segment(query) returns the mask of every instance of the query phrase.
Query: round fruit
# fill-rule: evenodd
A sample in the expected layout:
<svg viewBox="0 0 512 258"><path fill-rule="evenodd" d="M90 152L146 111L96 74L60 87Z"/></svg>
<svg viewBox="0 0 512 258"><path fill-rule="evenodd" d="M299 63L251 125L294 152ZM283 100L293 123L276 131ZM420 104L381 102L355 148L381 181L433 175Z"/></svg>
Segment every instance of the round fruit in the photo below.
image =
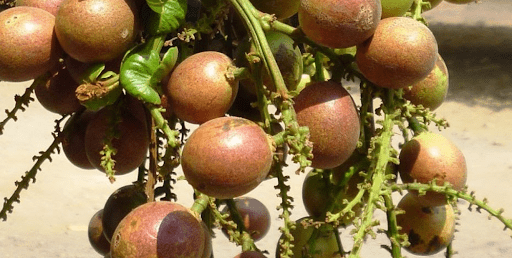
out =
<svg viewBox="0 0 512 258"><path fill-rule="evenodd" d="M267 175L273 160L272 145L268 136L256 123L246 119L235 117L221 117L209 121L201 125L190 135L183 148L181 163L184 174L188 182L199 191L216 198L223 199L238 197L250 191L260 184Z"/></svg>
<svg viewBox="0 0 512 258"><path fill-rule="evenodd" d="M63 115L73 113L79 110L83 107L78 100L75 94L75 89L79 86L70 75L67 69L61 68L56 72L44 83L37 84L35 88L35 95L41 105L46 109L51 112Z"/></svg>
<svg viewBox="0 0 512 258"><path fill-rule="evenodd" d="M36 7L47 11L53 15L56 16L58 9L60 5L63 0L17 0L16 2L16 6L27 6Z"/></svg>
<svg viewBox="0 0 512 258"><path fill-rule="evenodd" d="M396 17L403 16L410 8L411 7L414 0L381 0L382 10L382 19L390 17Z"/></svg>
<svg viewBox="0 0 512 258"><path fill-rule="evenodd" d="M180 211L173 211L164 217L159 227L157 237L157 257L202 257L205 250L204 245L206 242L205 232L202 225L202 222L189 211Z"/></svg>
<svg viewBox="0 0 512 258"><path fill-rule="evenodd" d="M459 191L463 189L465 185L467 177L467 169L465 159L463 153L450 140L439 134L428 132L424 132L414 137L403 145L399 157L399 173L404 183L411 183L416 181L420 183L428 183L435 179L437 185L443 185L448 182L454 189ZM418 198L424 205L442 205L446 203L446 195L430 191ZM417 195L416 191L412 192Z"/></svg>
<svg viewBox="0 0 512 258"><path fill-rule="evenodd" d="M55 32L60 43L65 52L75 59L84 63L105 62L120 56L133 45L138 34L139 24L138 19L139 15L133 0L64 0L61 5L55 18Z"/></svg>
<svg viewBox="0 0 512 258"><path fill-rule="evenodd" d="M307 37L319 44L333 48L347 48L361 43L370 37L374 32L381 18L381 14L382 8L379 0L346 0L342 1L336 0L301 0L298 12L299 23L302 30Z"/></svg>
<svg viewBox="0 0 512 258"><path fill-rule="evenodd" d="M300 4L300 0L251 0L251 2L255 8L265 13L274 14L278 20L282 20L290 17L297 13Z"/></svg>
<svg viewBox="0 0 512 258"><path fill-rule="evenodd" d="M232 60L223 53L211 51L206 51L197 53L187 58L175 68L171 75L168 85L164 89L170 100L173 112L181 119L190 123L201 124L214 118L224 116L231 106L238 92L238 81L232 78L228 78L229 69L233 67Z"/></svg>
<svg viewBox="0 0 512 258"><path fill-rule="evenodd" d="M117 151L112 157L115 161L114 171L116 175L122 175L132 171L139 167L144 162L149 146L149 140L147 126L146 122L139 119L123 109L116 111L116 107L109 106L102 109L96 113L87 126L85 137L85 143L86 153L89 160L94 167L101 171L105 171L101 164L103 155L101 153L105 145L105 140L108 136L112 137L114 132L116 136L111 139L112 145ZM119 119L119 121L114 121L114 118ZM115 123L114 127L111 126Z"/></svg>
<svg viewBox="0 0 512 258"><path fill-rule="evenodd" d="M359 190L356 185L363 180L358 175L354 175L348 183L343 189L339 189L329 181L330 179L319 173L312 171L307 174L307 175L303 183L302 190L302 197L305 209L309 215L315 219L324 220L327 212L335 213L339 212L346 207L345 200L349 201L355 197ZM362 205L357 205L351 210L356 214L345 214L343 220L339 221L345 226L351 224L355 216L359 215L362 210ZM339 195L334 195L338 192L339 190Z"/></svg>
<svg viewBox="0 0 512 258"><path fill-rule="evenodd" d="M111 258L120 258L135 257L139 258L166 257L201 257L204 250L205 239L204 230L201 221L194 216L187 208L177 203L165 201L150 202L140 206L129 213L119 224L115 232L111 242Z"/></svg>
<svg viewBox="0 0 512 258"><path fill-rule="evenodd" d="M293 236L293 240L290 243L294 246L290 249L293 251L294 257L302 257L303 250L306 245L313 234L315 229L313 226L305 226L303 222L309 217L305 217L296 221L295 224L296 227L290 230L290 234ZM276 247L276 257L278 258L282 257L280 255L279 244L277 249ZM282 236L279 238L281 239L284 237Z"/></svg>
<svg viewBox="0 0 512 258"><path fill-rule="evenodd" d="M103 210L100 210L94 214L89 223L88 228L88 238L92 247L101 255L107 255L110 251L110 243L104 235L102 223Z"/></svg>
<svg viewBox="0 0 512 258"><path fill-rule="evenodd" d="M276 61L286 86L290 90L296 90L298 83L302 77L303 69L303 64L302 53L291 37L283 33L272 31L267 31L265 35L272 53ZM238 66L249 66L245 55L248 53L256 53L256 46L250 42L250 41L247 37L239 46L237 50L237 64L241 64ZM275 86L271 78L269 71L265 70L262 75L262 83L271 91L276 91ZM242 81L241 84L252 94L256 95L256 87L252 80L248 79Z"/></svg>
<svg viewBox="0 0 512 258"><path fill-rule="evenodd" d="M405 247L406 250L417 255L431 255L436 253L447 247L453 238L455 230L455 214L453 208L448 204L437 206L423 206L417 201L416 197L409 193L403 197L396 207L399 209L405 211L405 214L399 214L396 216L397 226L401 227L400 234L407 234L410 245Z"/></svg>
<svg viewBox="0 0 512 258"><path fill-rule="evenodd" d="M18 6L0 12L0 80L16 82L24 81L33 79L43 74L56 66L62 54L62 50L58 42L54 32L55 17L45 10L34 7Z"/></svg>
<svg viewBox="0 0 512 258"><path fill-rule="evenodd" d="M66 122L65 127L66 132L63 139L62 144L63 151L69 161L74 165L80 168L85 169L93 169L95 168L90 162L86 154L85 147L85 134L87 126L89 122L94 116L95 112L86 110L82 113L76 113Z"/></svg>
<svg viewBox="0 0 512 258"><path fill-rule="evenodd" d="M438 53L438 48L436 40L431 31L422 23L407 17L390 17L380 21L379 25L373 36L362 44L358 46L356 56L356 62L359 68L365 77L372 82L381 87L396 89L412 85L426 77L434 68Z"/></svg>
<svg viewBox="0 0 512 258"><path fill-rule="evenodd" d="M254 251L245 251L235 256L234 258L266 258L266 256L261 253L262 252Z"/></svg>
<svg viewBox="0 0 512 258"><path fill-rule="evenodd" d="M348 159L355 149L359 138L360 130L359 116L354 101L348 92L343 88L341 84L331 81L310 83L294 100L295 102L294 106L297 116L297 121L300 126L308 126L310 133L310 140L313 144L313 157L311 166L315 168L326 169L333 168L341 164Z"/></svg>
<svg viewBox="0 0 512 258"><path fill-rule="evenodd" d="M444 0L447 2L455 4L467 4L472 2L476 2L478 0Z"/></svg>
<svg viewBox="0 0 512 258"><path fill-rule="evenodd" d="M142 186L132 185L127 185L118 189L111 194L104 205L103 212L102 225L104 234L108 241L110 241L113 235L116 228L121 220L130 212L137 207L147 202L147 197Z"/></svg>
<svg viewBox="0 0 512 258"><path fill-rule="evenodd" d="M258 200L254 198L248 197L243 197L234 199L235 205L243 221L246 230L250 233L253 240L257 241L263 238L268 232L270 228L271 219L270 214L268 210L265 205ZM229 210L227 205L223 211L226 214ZM225 231L223 232L227 235Z"/></svg>
<svg viewBox="0 0 512 258"><path fill-rule="evenodd" d="M420 81L409 87L404 87L404 98L408 100L412 103L416 105L421 105L426 108L433 110L437 109L444 101L446 97L448 91L449 85L449 75L448 70L444 61L439 54L434 68L427 77Z"/></svg>

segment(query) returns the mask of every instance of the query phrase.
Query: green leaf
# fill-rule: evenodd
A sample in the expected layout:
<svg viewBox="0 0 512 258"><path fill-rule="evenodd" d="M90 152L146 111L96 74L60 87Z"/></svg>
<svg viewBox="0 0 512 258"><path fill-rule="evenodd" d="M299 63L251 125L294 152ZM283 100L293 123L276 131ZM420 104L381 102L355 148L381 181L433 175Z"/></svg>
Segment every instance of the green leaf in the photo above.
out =
<svg viewBox="0 0 512 258"><path fill-rule="evenodd" d="M158 93L155 89L156 84L152 79L153 75L160 65L159 53L151 48L151 44L145 43L147 44L140 45L129 51L125 56L121 65L120 78L121 86L131 95L137 98L137 99L157 105L161 103L160 97Z"/></svg>
<svg viewBox="0 0 512 258"><path fill-rule="evenodd" d="M170 1L174 1L172 0L146 0L146 1L148 5L151 9L152 10L157 13L162 13L163 7L164 6L166 2Z"/></svg>
<svg viewBox="0 0 512 258"><path fill-rule="evenodd" d="M179 52L177 47L172 47L165 53L160 64L154 73L151 79L151 83L155 85L162 81L163 78L168 74L169 74L174 67L177 61Z"/></svg>
<svg viewBox="0 0 512 258"><path fill-rule="evenodd" d="M160 7L156 7L156 11L150 15L146 29L150 35L167 34L172 32L178 29L185 21L185 17L187 10L187 0L168 0ZM156 0L149 0L154 1Z"/></svg>
<svg viewBox="0 0 512 258"><path fill-rule="evenodd" d="M96 81L105 68L105 64L103 63L96 63L87 68L85 72L80 76L79 81L82 83L92 83Z"/></svg>

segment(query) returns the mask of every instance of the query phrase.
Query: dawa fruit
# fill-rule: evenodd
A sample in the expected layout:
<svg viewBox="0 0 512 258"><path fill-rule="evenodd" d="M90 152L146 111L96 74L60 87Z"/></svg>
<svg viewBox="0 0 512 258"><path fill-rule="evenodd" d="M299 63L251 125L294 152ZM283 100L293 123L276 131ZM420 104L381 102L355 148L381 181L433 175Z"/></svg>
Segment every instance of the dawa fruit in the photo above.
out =
<svg viewBox="0 0 512 258"><path fill-rule="evenodd" d="M449 74L448 70L444 61L439 54L434 68L427 77L411 86L412 87L404 87L404 98L408 100L412 103L416 105L421 105L426 108L433 110L437 109L444 101L446 97L448 91L449 85Z"/></svg>
<svg viewBox="0 0 512 258"><path fill-rule="evenodd" d="M250 1L254 6L254 7L263 12L275 15L277 19L283 20L292 16L297 13L300 4L300 0L252 0Z"/></svg>
<svg viewBox="0 0 512 258"><path fill-rule="evenodd" d="M16 82L24 81L33 79L43 74L56 66L63 53L54 32L55 17L50 13L44 10L34 7L21 6L10 8L0 12L0 80Z"/></svg>
<svg viewBox="0 0 512 258"><path fill-rule="evenodd" d="M382 9L380 0L301 0L298 15L300 27L307 37L319 44L333 48L347 48L361 43L373 34L381 18L381 13Z"/></svg>
<svg viewBox="0 0 512 258"><path fill-rule="evenodd" d="M414 0L381 0L382 10L382 19L390 17L396 17L403 16L410 8L411 7Z"/></svg>
<svg viewBox="0 0 512 258"><path fill-rule="evenodd" d="M211 119L223 116L229 109L234 101L238 91L238 80L232 78L228 78L229 69L234 67L231 59L226 55L220 52L210 51L205 51L194 54L188 57L175 68L171 75L168 83L164 89L174 114L179 118L190 123L201 124Z"/></svg>
<svg viewBox="0 0 512 258"><path fill-rule="evenodd" d="M133 45L139 30L139 16L138 11L133 0L64 0L61 5L55 18L55 29L57 37L64 51L73 58L83 63L105 62L113 59L121 55Z"/></svg>
<svg viewBox="0 0 512 258"><path fill-rule="evenodd" d="M438 53L438 46L435 38L430 29L420 22L406 17L391 17L381 20L373 36L357 47L356 62L363 75L369 80L380 87L396 89L412 85L426 77L434 68Z"/></svg>
<svg viewBox="0 0 512 258"><path fill-rule="evenodd" d="M249 120L237 117L219 117L211 120L201 125L190 135L183 148L181 163L184 174L189 184L202 193L221 199L225 199L237 197L249 192L260 184L267 175L273 160L273 149L270 139L260 126Z"/></svg>
<svg viewBox="0 0 512 258"><path fill-rule="evenodd" d="M459 191L463 189L465 185L467 177L467 168L465 158L463 154L454 143L442 135L430 132L424 132L414 137L403 145L399 157L399 173L401 178L404 183L410 183L414 182L423 183L428 183L435 179L437 185L443 185L448 182L454 189ZM419 201L426 205L443 205L447 202L445 194L429 191L424 195L419 196ZM418 195L418 191L411 191L413 194Z"/></svg>
<svg viewBox="0 0 512 258"><path fill-rule="evenodd" d="M27 6L36 7L47 11L53 15L55 16L56 15L61 3L64 0L16 0L16 6Z"/></svg>
<svg viewBox="0 0 512 258"><path fill-rule="evenodd" d="M408 235L409 246L403 248L416 255L431 255L443 250L452 241L455 230L455 214L451 205L447 204L439 206L425 206L418 202L415 196L409 193L405 195L397 205L397 209L405 211L405 213L396 215L397 225L401 228L399 233Z"/></svg>
<svg viewBox="0 0 512 258"><path fill-rule="evenodd" d="M344 89L340 83L329 81L311 83L294 99L295 103L294 106L297 116L297 121L300 126L308 126L310 134L310 140L313 144L313 157L311 166L315 168L326 169L333 168L340 165L349 158L355 149L360 136L360 129L359 116L354 102L350 94Z"/></svg>
<svg viewBox="0 0 512 258"><path fill-rule="evenodd" d="M126 215L121 221L115 231L111 241L111 252L110 254L112 258L152 258L159 257L163 258L180 257L203 257L206 241L207 236L201 221L189 210L185 207L177 203L166 201L158 201L144 204L136 208Z"/></svg>

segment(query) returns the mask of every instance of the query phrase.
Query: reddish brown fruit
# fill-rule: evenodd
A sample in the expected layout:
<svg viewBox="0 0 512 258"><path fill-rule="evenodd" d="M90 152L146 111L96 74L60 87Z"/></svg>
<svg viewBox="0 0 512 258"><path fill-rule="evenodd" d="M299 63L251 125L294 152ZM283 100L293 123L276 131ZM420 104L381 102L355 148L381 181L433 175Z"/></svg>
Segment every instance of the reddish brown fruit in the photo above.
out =
<svg viewBox="0 0 512 258"><path fill-rule="evenodd" d="M89 223L88 228L88 237L91 245L99 254L104 255L108 254L110 251L110 242L106 238L103 233L102 218L103 214L103 210L100 210L94 214Z"/></svg>
<svg viewBox="0 0 512 258"><path fill-rule="evenodd" d="M404 98L408 100L412 103L416 105L421 105L426 108L433 110L437 109L444 101L446 97L448 91L449 85L449 75L448 70L444 61L439 54L434 68L427 77L420 81L409 87L404 87Z"/></svg>
<svg viewBox="0 0 512 258"><path fill-rule="evenodd" d="M354 101L348 92L338 83L330 81L313 83L308 86L294 99L295 103L294 107L297 114L297 120L300 126L308 126L310 133L310 141L313 142L313 157L311 166L315 168L326 169L333 168L340 165L349 158L355 149L359 138L360 131L359 116Z"/></svg>
<svg viewBox="0 0 512 258"><path fill-rule="evenodd" d="M16 82L24 81L33 79L43 74L56 66L63 53L54 32L55 17L45 10L34 7L18 6L0 12L0 80Z"/></svg>
<svg viewBox="0 0 512 258"><path fill-rule="evenodd" d="M400 153L399 160L399 173L404 183L411 183L416 181L420 183L428 183L435 179L437 185L443 185L448 182L454 189L459 191L463 189L465 185L467 177L467 169L465 159L463 153L449 140L442 135L429 132L425 132L420 134L404 144ZM446 195L430 191L423 195L418 199L425 205L433 206L436 205L444 205L446 202ZM417 191L413 191L414 195L418 195Z"/></svg>
<svg viewBox="0 0 512 258"><path fill-rule="evenodd" d="M347 48L361 43L370 37L374 32L381 18L382 9L380 0L346 0L342 1L336 0L302 0L299 9L298 14L300 27L307 37L319 44L333 48Z"/></svg>
<svg viewBox="0 0 512 258"><path fill-rule="evenodd" d="M35 92L36 97L42 106L49 111L55 113L63 115L73 113L79 110L83 107L78 100L75 93L76 88L79 86L69 74L68 70L61 68L50 77L44 84L42 83L36 85Z"/></svg>
<svg viewBox="0 0 512 258"><path fill-rule="evenodd" d="M250 233L253 240L257 241L263 238L268 232L270 228L271 218L270 213L264 204L258 200L254 198L248 197L243 197L234 199L235 205L243 221L243 223L248 233ZM229 212L228 206L222 211L225 213ZM227 234L224 229L224 233L227 237Z"/></svg>
<svg viewBox="0 0 512 258"><path fill-rule="evenodd" d="M455 214L451 205L447 204L439 206L424 206L417 201L416 197L409 193L403 197L396 207L406 212L403 214L401 213L396 216L397 224L400 228L400 234L407 234L410 245L405 247L406 250L417 255L431 255L443 250L452 241L455 230Z"/></svg>
<svg viewBox="0 0 512 258"><path fill-rule="evenodd" d="M47 11L53 15L56 16L58 9L60 5L63 0L17 0L16 2L16 6L29 6L39 8Z"/></svg>
<svg viewBox="0 0 512 258"><path fill-rule="evenodd" d="M356 62L363 75L369 80L375 84L381 87L396 89L410 86L426 77L433 70L438 54L438 48L436 40L431 31L422 23L407 17L392 17L381 20L373 36L357 47Z"/></svg>
<svg viewBox="0 0 512 258"><path fill-rule="evenodd" d="M118 152L112 157L116 161L114 169L117 175L122 175L132 171L139 167L145 159L149 145L149 140L146 121L142 121L131 114L121 109L118 116L112 116L114 111L113 107L106 107L99 111L89 123L86 130L85 141L86 153L92 165L100 171L105 171L101 164L102 155L100 153L104 147L104 140L109 132L112 132L111 122L113 117L117 117L121 120L113 129L118 132L117 138L112 139L112 145Z"/></svg>
<svg viewBox="0 0 512 258"><path fill-rule="evenodd" d="M139 27L139 14L137 9L133 0L64 0L61 5L55 18L55 29L57 37L64 51L73 58L84 63L105 62L120 56L133 45L138 33Z"/></svg>
<svg viewBox="0 0 512 258"><path fill-rule="evenodd" d="M172 73L168 84L165 90L174 113L177 117L190 123L201 124L214 118L224 116L233 103L238 91L238 81L234 79L228 78L229 68L233 67L232 60L223 53L211 51L197 53L189 57L179 64Z"/></svg>
<svg viewBox="0 0 512 258"><path fill-rule="evenodd" d="M74 165L80 168L85 169L93 169L95 168L90 162L86 154L85 147L85 134L87 126L89 122L94 116L94 112L85 110L83 113L79 114L78 113L74 114L72 118L66 122L65 126L66 132L63 139L62 144L63 151L69 161ZM70 122L75 121L72 123Z"/></svg>
<svg viewBox="0 0 512 258"><path fill-rule="evenodd" d="M169 257L201 257L204 249L205 239L204 230L200 220L198 220L186 207L173 202L162 201L158 202L150 202L140 206L129 213L119 224L115 232L111 242L111 258L121 258L134 257L138 258Z"/></svg>
<svg viewBox="0 0 512 258"><path fill-rule="evenodd" d="M143 187L139 185L127 185L118 189L111 194L104 205L102 223L104 234L108 241L110 241L118 225L123 218L130 212L137 207L147 202L147 196L144 191Z"/></svg>
<svg viewBox="0 0 512 258"><path fill-rule="evenodd" d="M187 181L197 190L211 196L221 199L238 197L250 191L260 184L267 175L273 160L271 143L266 133L255 123L246 119L235 117L221 117L209 121L201 125L190 135L183 148L181 163Z"/></svg>

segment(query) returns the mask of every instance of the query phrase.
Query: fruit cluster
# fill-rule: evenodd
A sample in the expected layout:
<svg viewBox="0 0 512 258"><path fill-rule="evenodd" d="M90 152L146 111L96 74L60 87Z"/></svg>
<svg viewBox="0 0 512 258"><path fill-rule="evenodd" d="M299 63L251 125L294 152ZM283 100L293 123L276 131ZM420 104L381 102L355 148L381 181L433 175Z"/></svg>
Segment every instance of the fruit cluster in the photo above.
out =
<svg viewBox="0 0 512 258"><path fill-rule="evenodd" d="M389 248L393 257L401 257L401 247L415 254L434 254L450 245L455 228L454 202L460 198L489 211L511 229L512 223L466 192L466 164L463 154L449 139L427 130L431 122L443 129L448 124L432 112L443 103L448 89L448 70L439 52L435 38L420 14L435 7L441 1L429 0L216 0L203 1L163 0L18 0L15 6L0 12L0 80L17 82L35 79L21 102L3 123L15 117L14 113L28 103L32 92L46 109L68 119L62 129L58 125L55 141L18 185L25 188L35 176L39 165L61 146L68 160L79 168L101 170L113 183L116 176L138 171L136 182L115 191L90 221L89 238L95 250L111 257L212 257L212 227L220 227L229 239L242 247L241 257L266 257L254 244L269 231L270 216L265 206L255 199L241 197L266 180L276 180L283 224L275 257L358 257L366 236L374 233L373 211L380 209L387 213ZM291 220L292 200L283 170L289 160L297 164L299 173L309 170L302 187L302 199L309 216L296 221ZM189 208L175 202L177 195L172 190L178 166L183 170L184 178L194 189L195 204ZM354 247L346 253L338 237L339 230L353 224ZM346 81L360 81L358 104L344 85ZM404 142L399 153L391 144L395 129L401 130ZM4 218L20 195L18 191L4 203L0 217ZM408 190L407 194L395 206L390 193ZM198 128L189 134L185 124L197 124Z"/></svg>

